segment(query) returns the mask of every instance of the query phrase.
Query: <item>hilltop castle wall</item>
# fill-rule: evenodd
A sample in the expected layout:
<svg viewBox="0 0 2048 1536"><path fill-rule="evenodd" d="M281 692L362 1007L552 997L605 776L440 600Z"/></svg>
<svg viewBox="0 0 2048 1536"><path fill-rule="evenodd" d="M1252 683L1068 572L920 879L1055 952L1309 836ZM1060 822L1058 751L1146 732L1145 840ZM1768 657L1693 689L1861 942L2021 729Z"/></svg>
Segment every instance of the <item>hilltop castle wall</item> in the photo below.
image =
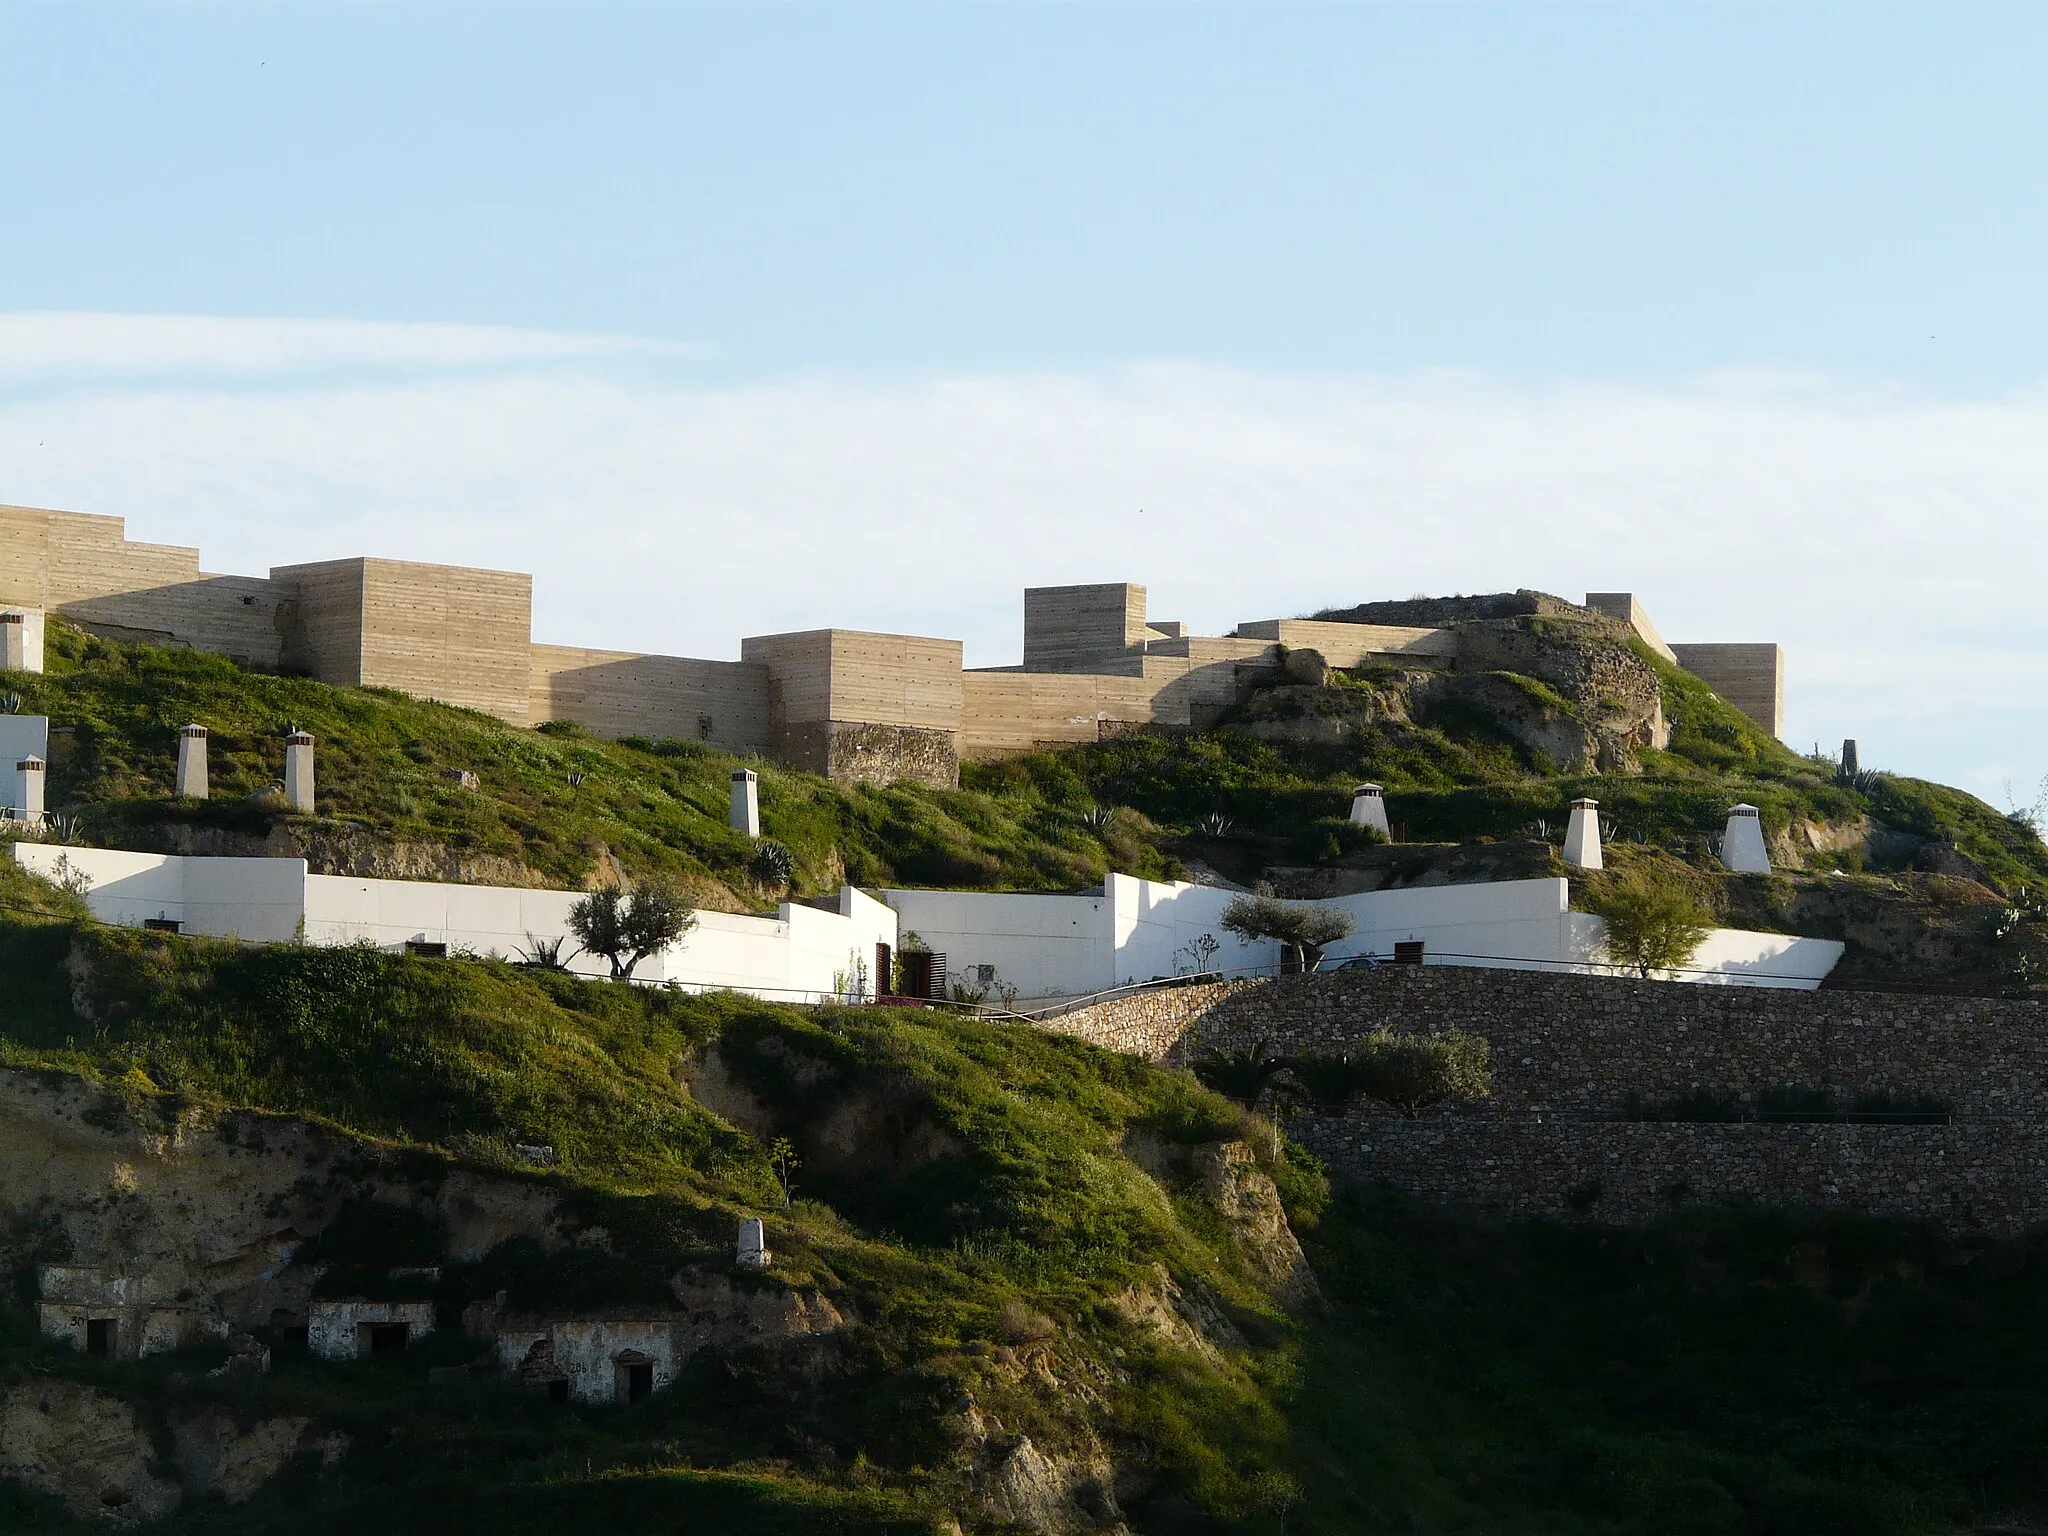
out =
<svg viewBox="0 0 2048 1536"><path fill-rule="evenodd" d="M0 506L0 608L59 614L113 637L200 649L341 685L386 687L482 711L519 726L572 719L604 735L690 739L854 781L957 784L959 763L1097 739L1142 725L1206 729L1240 700L1251 681L1278 665L1282 648L1318 650L1333 667L1454 664L1460 634L1404 620L1509 602L1517 610L1570 606L1535 594L1429 605L1370 605L1338 619L1253 621L1228 636L1189 636L1179 623L1147 622L1145 588L1128 582L1027 590L1023 666L964 673L959 641L831 629L746 638L736 663L531 643L532 578L519 573L358 557L275 568L267 578L202 573L197 550L127 541L121 518ZM1679 658L1775 732L1783 709L1783 654L1774 646L1686 646ZM1630 594L1594 594L1599 602L1655 636Z"/></svg>

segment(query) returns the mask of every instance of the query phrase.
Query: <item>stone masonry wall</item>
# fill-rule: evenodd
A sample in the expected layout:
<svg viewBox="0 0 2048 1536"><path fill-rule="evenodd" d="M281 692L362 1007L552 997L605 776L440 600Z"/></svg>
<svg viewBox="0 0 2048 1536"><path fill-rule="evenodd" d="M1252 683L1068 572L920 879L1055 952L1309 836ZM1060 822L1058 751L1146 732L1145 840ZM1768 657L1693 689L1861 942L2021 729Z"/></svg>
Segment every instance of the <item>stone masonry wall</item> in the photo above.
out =
<svg viewBox="0 0 2048 1536"><path fill-rule="evenodd" d="M1484 1036L1492 1046L1496 1096L1485 1104L1403 1120L1368 1102L1340 1116L1300 1115L1289 1130L1345 1177L1385 1179L1423 1196L1512 1212L1639 1222L1692 1200L1832 1205L2007 1233L2048 1218L2048 1007L2018 1000L1765 990L1451 967L1386 967L1274 981L1202 984L1121 998L1048 1021L1046 1027L1149 1058L1181 1062L1216 1050L1335 1056L1378 1026L1416 1034L1455 1028ZM1633 1097L1654 1103L1698 1091L1742 1096L1786 1086L1832 1089L1841 1100L1865 1093L1936 1096L1952 1111L1947 1125L1650 1124L1623 1118Z"/></svg>

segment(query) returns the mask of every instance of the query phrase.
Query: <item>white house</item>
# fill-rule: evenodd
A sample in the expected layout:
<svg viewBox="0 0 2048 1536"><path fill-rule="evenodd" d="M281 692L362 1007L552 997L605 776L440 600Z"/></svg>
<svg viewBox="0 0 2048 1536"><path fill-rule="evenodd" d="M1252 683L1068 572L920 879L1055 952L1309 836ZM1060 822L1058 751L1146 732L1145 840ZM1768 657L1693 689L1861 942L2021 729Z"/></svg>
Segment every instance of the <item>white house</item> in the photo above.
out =
<svg viewBox="0 0 2048 1536"><path fill-rule="evenodd" d="M1070 997L1197 971L1270 976L1280 969L1280 947L1269 941L1242 942L1220 926L1233 892L1214 887L1110 875L1099 894L1058 895L891 889L876 897L845 886L831 910L785 901L774 918L706 911L685 939L641 963L635 979L696 989L733 989L777 1000L809 1003L876 989L877 948L917 942L947 955L949 976L973 985L990 978L1025 1002ZM310 875L303 860L178 856L16 843L17 860L40 874L86 881L86 900L101 921L260 942L371 943L383 949L518 957L538 942L565 938L577 892ZM1332 898L1322 903L1350 913L1354 932L1327 951L1331 964L1366 955L1393 960L1400 945L1420 945L1424 963L1603 972L1603 920L1569 910L1567 881L1544 878L1384 891ZM1715 930L1680 979L1757 986L1815 988L1840 957L1839 942L1737 930ZM578 953L568 963L581 974L607 975L605 961Z"/></svg>

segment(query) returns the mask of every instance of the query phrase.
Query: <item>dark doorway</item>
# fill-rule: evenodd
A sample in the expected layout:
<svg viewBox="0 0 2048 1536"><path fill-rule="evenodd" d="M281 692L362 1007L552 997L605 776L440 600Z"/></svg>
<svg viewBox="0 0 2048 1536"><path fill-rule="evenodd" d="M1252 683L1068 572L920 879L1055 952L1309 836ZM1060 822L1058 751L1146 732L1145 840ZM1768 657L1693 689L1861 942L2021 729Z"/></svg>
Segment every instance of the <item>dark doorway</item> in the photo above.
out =
<svg viewBox="0 0 2048 1536"><path fill-rule="evenodd" d="M874 995L878 998L893 994L893 956L892 947L883 941L875 944Z"/></svg>
<svg viewBox="0 0 2048 1536"><path fill-rule="evenodd" d="M647 1359L630 1357L616 1361L616 1391L620 1402L637 1402L651 1395L653 1390L653 1362Z"/></svg>
<svg viewBox="0 0 2048 1536"><path fill-rule="evenodd" d="M90 1319L86 1325L86 1352L91 1355L109 1359L113 1353L114 1321L110 1319Z"/></svg>
<svg viewBox="0 0 2048 1536"><path fill-rule="evenodd" d="M401 1352L407 1348L409 1341L409 1325L405 1323L369 1324L369 1351L373 1354Z"/></svg>
<svg viewBox="0 0 2048 1536"><path fill-rule="evenodd" d="M1406 964L1421 965L1425 963L1425 941L1397 941L1394 945L1394 961L1398 964Z"/></svg>
<svg viewBox="0 0 2048 1536"><path fill-rule="evenodd" d="M570 1383L565 1379L550 1380L546 1385L547 1399L553 1403L567 1403L570 1399Z"/></svg>

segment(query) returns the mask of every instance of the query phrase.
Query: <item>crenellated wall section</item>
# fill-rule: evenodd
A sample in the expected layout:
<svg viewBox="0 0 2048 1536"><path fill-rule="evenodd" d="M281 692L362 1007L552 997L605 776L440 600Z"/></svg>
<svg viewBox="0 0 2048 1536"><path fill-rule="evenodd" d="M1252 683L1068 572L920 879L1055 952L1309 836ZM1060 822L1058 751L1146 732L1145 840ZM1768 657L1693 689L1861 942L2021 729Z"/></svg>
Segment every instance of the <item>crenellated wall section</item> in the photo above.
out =
<svg viewBox="0 0 2048 1536"><path fill-rule="evenodd" d="M1191 636L1180 623L1148 622L1144 586L1114 583L1026 590L1023 666L965 672L960 641L827 628L744 639L736 662L532 643L532 578L522 573L357 557L274 568L266 578L203 573L197 550L128 541L121 518L0 506L0 608L59 615L116 638L200 649L341 685L385 687L482 711L519 726L572 719L603 735L689 739L854 781L957 784L959 763L1096 740L1141 726L1207 729L1290 649L1316 649L1334 667L1455 665L1460 639L1454 628L1286 619L1246 622L1228 636ZM1776 646L1678 646L1676 655L1737 706L1778 730L1783 700L1783 656ZM1592 594L1589 604L1623 618L1669 654L1630 594Z"/></svg>

